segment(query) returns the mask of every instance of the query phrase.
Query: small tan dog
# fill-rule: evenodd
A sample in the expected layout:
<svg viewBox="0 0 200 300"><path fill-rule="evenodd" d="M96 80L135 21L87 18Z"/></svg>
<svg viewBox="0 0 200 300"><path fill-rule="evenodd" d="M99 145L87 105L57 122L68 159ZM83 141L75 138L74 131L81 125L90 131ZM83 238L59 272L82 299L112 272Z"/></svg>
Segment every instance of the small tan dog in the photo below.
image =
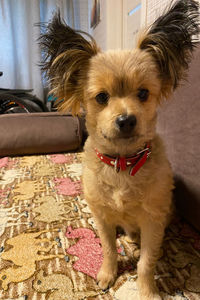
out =
<svg viewBox="0 0 200 300"><path fill-rule="evenodd" d="M132 236L134 232L139 231L141 238L141 252L137 268L138 272L138 284L141 300L161 300L154 281L154 271L165 229L170 216L173 185L173 178L170 166L161 140L155 131L156 123L156 110L161 101L169 96L184 76L188 66L194 46L192 35L199 33L198 18L198 3L193 0L179 0L142 35L136 49L101 52L92 37L87 36L90 40L84 38L82 32L75 31L66 25L57 14L47 28L47 32L41 36L41 43L46 54L43 67L51 81L52 91L60 101L60 109L70 111L75 114L79 113L80 107L84 107L86 114L86 124L89 136L85 145L84 172L83 179L85 196L96 221L103 249L104 260L97 277L100 288L106 289L114 283L117 273L116 226L120 225L128 235Z"/></svg>

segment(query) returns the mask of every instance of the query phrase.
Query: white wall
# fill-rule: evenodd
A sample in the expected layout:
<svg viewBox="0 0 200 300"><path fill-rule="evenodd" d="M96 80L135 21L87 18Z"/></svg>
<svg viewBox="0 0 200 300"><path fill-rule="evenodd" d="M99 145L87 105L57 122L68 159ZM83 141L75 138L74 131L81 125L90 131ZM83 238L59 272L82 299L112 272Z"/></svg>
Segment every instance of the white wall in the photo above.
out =
<svg viewBox="0 0 200 300"><path fill-rule="evenodd" d="M99 24L91 32L96 41L100 47L103 51L110 49L117 49L122 47L122 0L100 0L100 10L101 20Z"/></svg>
<svg viewBox="0 0 200 300"><path fill-rule="evenodd" d="M142 5L141 0L123 0L123 11L122 9L123 17L123 48L126 49L132 49L135 47L137 40L139 30L140 32L141 24L141 15Z"/></svg>
<svg viewBox="0 0 200 300"><path fill-rule="evenodd" d="M91 33L96 41L98 45L103 51L107 50L108 31L108 24L107 17L108 13L107 8L108 8L106 0L101 0L100 3L100 21L98 25L93 29L92 28Z"/></svg>
<svg viewBox="0 0 200 300"><path fill-rule="evenodd" d="M138 33L140 30L154 22L155 20L170 3L176 0L100 0L100 15L101 20L95 29L90 29L89 31L94 37L97 43L103 51L111 49L133 49L137 41ZM91 6L92 0L88 0L89 2L89 11L91 10ZM141 8L134 11L134 8L137 8L141 3ZM135 12L132 14L128 14L132 11Z"/></svg>
<svg viewBox="0 0 200 300"><path fill-rule="evenodd" d="M129 16L128 13L133 9L138 6L141 2L147 0L100 0L100 9L101 19L100 23L96 27L96 28L90 31L97 43L103 51L111 49L122 49L133 48L135 43L135 38L140 27L140 21L141 9L134 13L134 15ZM91 6L92 0L89 0L89 6L91 10Z"/></svg>

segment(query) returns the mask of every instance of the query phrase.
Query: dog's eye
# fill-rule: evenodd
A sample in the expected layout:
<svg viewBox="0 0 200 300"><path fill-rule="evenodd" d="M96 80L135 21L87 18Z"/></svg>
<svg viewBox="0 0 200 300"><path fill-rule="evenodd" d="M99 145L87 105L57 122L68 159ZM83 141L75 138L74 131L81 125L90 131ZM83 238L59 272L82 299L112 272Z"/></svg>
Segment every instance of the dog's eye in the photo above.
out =
<svg viewBox="0 0 200 300"><path fill-rule="evenodd" d="M139 89L138 92L137 97L138 95L138 97L141 102L145 102L148 98L149 94L149 90L147 89Z"/></svg>
<svg viewBox="0 0 200 300"><path fill-rule="evenodd" d="M95 98L98 103L101 104L106 104L107 103L109 98L109 94L106 92L99 92L101 93L97 94Z"/></svg>

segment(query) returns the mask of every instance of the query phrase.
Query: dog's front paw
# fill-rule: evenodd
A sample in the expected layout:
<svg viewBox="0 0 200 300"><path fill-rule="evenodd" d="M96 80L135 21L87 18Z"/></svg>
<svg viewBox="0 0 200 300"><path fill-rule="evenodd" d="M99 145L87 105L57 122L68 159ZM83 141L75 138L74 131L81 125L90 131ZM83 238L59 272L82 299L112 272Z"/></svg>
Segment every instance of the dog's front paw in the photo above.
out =
<svg viewBox="0 0 200 300"><path fill-rule="evenodd" d="M142 296L141 294L140 299L143 300L162 300L161 296L158 294L154 294L147 296Z"/></svg>
<svg viewBox="0 0 200 300"><path fill-rule="evenodd" d="M153 297L154 300L162 300L164 298L160 298L162 297L158 294L155 294Z"/></svg>
<svg viewBox="0 0 200 300"><path fill-rule="evenodd" d="M163 299L159 294L158 288L157 287L154 281L150 280L151 281L142 281L138 280L137 283L137 284L139 288L139 295L140 295L139 299L142 300L163 300Z"/></svg>
<svg viewBox="0 0 200 300"><path fill-rule="evenodd" d="M147 294L145 291L145 293L142 291L140 291L139 295L140 293L140 295L139 299L142 300L163 300L163 298L159 295L158 291L150 292L150 290Z"/></svg>
<svg viewBox="0 0 200 300"><path fill-rule="evenodd" d="M163 300L163 298L158 294L160 293L155 292L157 293L149 293L148 295L143 293L140 291L139 296L140 294L139 299L142 300Z"/></svg>
<svg viewBox="0 0 200 300"><path fill-rule="evenodd" d="M97 283L99 287L103 290L105 290L111 287L115 281L117 274L117 270L109 270L108 268L104 268L102 267L99 272L97 276Z"/></svg>

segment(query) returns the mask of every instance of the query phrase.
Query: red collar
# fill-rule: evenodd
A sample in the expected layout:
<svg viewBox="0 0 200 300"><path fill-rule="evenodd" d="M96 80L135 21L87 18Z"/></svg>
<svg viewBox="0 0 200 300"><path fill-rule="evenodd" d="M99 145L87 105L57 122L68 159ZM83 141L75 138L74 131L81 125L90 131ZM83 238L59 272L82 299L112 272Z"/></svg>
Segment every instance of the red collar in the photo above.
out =
<svg viewBox="0 0 200 300"><path fill-rule="evenodd" d="M144 149L138 152L132 156L127 157L123 157L117 156L118 157L113 157L99 153L99 152L96 148L95 150L97 155L101 161L115 168L116 172L123 171L127 169L127 167L131 167L129 173L132 176L134 176L138 170L142 167L151 153L150 143L147 143Z"/></svg>

